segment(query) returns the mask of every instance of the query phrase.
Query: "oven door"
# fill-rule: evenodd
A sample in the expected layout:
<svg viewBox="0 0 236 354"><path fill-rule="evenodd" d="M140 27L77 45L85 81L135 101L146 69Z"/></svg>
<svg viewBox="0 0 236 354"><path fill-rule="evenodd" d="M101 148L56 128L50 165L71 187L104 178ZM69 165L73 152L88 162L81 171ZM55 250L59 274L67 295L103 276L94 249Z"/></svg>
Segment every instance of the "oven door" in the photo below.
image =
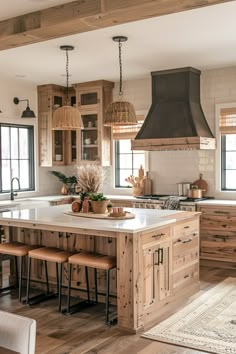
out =
<svg viewBox="0 0 236 354"><path fill-rule="evenodd" d="M186 204L180 203L179 210L186 211L196 211L196 203L192 204L194 203L184 203Z"/></svg>

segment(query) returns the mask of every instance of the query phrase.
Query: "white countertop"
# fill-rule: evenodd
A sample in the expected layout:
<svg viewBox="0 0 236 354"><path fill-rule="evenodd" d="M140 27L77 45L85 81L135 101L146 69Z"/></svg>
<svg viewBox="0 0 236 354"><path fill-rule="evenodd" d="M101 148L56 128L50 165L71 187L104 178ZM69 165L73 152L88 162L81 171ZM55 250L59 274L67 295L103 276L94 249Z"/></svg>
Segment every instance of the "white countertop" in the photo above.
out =
<svg viewBox="0 0 236 354"><path fill-rule="evenodd" d="M197 205L210 205L215 206L213 205L228 206L236 206L236 201L234 200L226 200L212 199L208 199L210 200L206 200L197 202Z"/></svg>
<svg viewBox="0 0 236 354"><path fill-rule="evenodd" d="M53 206L49 207L7 211L7 212L0 213L0 224L7 225L16 224L15 222L20 223L21 227L29 227L33 224L37 226L43 225L56 226L60 231L60 227L66 227L80 229L119 232L130 232L132 233L151 229L169 224L176 221L174 214L179 214L185 212L173 210L163 210L137 209L125 208L125 210L130 211L136 215L135 219L119 220L95 219L73 216L64 214L64 211L69 211L71 210L69 205L61 205L59 206ZM173 220L171 217L173 214ZM170 217L167 219L164 217Z"/></svg>

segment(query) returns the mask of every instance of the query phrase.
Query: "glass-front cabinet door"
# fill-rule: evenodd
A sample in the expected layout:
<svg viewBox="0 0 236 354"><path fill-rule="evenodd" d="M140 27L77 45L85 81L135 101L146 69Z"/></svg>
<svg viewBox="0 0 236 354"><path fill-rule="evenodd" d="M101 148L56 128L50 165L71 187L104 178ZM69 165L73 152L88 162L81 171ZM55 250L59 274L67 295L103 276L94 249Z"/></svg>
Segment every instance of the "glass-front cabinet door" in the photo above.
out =
<svg viewBox="0 0 236 354"><path fill-rule="evenodd" d="M53 136L53 145L52 143L53 149L53 165L64 165L65 163L65 132L63 131L56 130L52 132Z"/></svg>
<svg viewBox="0 0 236 354"><path fill-rule="evenodd" d="M95 112L90 114L82 114L82 118L84 127L81 131L81 160L84 161L97 161L99 157L98 142L98 116Z"/></svg>

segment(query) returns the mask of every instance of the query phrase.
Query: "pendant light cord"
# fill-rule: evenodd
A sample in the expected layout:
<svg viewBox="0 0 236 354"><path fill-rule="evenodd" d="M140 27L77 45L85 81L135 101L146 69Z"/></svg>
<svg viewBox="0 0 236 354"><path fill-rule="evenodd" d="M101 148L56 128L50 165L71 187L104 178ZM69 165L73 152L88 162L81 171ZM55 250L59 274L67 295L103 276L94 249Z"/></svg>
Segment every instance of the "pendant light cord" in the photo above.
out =
<svg viewBox="0 0 236 354"><path fill-rule="evenodd" d="M123 95L122 86L122 63L121 52L122 44L120 40L119 41L119 62L120 74L120 78L119 91L119 95L121 96Z"/></svg>
<svg viewBox="0 0 236 354"><path fill-rule="evenodd" d="M66 103L70 102L69 101L69 72L68 68L69 66L69 62L68 49L66 49Z"/></svg>

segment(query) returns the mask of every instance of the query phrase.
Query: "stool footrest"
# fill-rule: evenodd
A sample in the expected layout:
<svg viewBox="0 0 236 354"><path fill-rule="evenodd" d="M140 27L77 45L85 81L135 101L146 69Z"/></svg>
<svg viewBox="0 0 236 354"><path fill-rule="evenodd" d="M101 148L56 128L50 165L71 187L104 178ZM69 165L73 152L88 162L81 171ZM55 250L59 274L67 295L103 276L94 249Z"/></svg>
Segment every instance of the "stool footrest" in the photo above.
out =
<svg viewBox="0 0 236 354"><path fill-rule="evenodd" d="M10 286L3 288L0 289L0 297L2 292L3 293L9 292L14 289L17 289L17 286L15 285L11 285L13 286Z"/></svg>
<svg viewBox="0 0 236 354"><path fill-rule="evenodd" d="M30 305L34 305L47 300L57 297L59 295L56 293L50 292L49 294L46 293L42 293L33 297L29 298L29 300L28 304ZM26 300L24 300L25 305L26 304Z"/></svg>
<svg viewBox="0 0 236 354"><path fill-rule="evenodd" d="M73 314L82 310L91 306L97 305L95 304L97 303L93 301L83 300L75 304L70 306L69 312L68 313L67 309L62 310L63 315L64 314L69 314L67 315Z"/></svg>

